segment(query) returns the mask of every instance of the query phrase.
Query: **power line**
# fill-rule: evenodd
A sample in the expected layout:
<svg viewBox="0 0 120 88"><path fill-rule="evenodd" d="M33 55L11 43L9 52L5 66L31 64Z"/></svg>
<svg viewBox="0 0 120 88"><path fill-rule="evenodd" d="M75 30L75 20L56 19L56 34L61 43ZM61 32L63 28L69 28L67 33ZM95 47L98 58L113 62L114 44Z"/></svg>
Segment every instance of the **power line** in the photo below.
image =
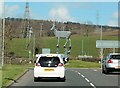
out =
<svg viewBox="0 0 120 88"><path fill-rule="evenodd" d="M30 48L31 43L32 44L31 40L33 33L33 29L30 24L30 13L29 2L26 2L24 16L24 38L26 38L26 48L28 49L29 59L30 60L32 53L31 49ZM34 48L35 44L33 47ZM34 54L34 49L33 51Z"/></svg>
<svg viewBox="0 0 120 88"><path fill-rule="evenodd" d="M96 13L96 21L97 21L96 25L98 28L99 22L99 10L97 10Z"/></svg>
<svg viewBox="0 0 120 88"><path fill-rule="evenodd" d="M27 38L28 36L29 31L30 27L30 14L29 3L27 1L26 3L24 15L24 38Z"/></svg>

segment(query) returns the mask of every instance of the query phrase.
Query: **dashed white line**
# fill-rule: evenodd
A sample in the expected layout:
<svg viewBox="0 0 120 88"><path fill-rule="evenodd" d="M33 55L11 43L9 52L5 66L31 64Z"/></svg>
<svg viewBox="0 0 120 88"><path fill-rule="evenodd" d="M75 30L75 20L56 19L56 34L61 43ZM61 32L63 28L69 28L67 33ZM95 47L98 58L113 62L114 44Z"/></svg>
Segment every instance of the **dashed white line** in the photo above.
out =
<svg viewBox="0 0 120 88"><path fill-rule="evenodd" d="M84 79L88 82L91 82L86 78Z"/></svg>
<svg viewBox="0 0 120 88"><path fill-rule="evenodd" d="M80 75L84 78L86 76L82 75Z"/></svg>
<svg viewBox="0 0 120 88"><path fill-rule="evenodd" d="M83 75L79 72L78 71L70 70L76 72L77 73L85 79L93 88L96 88L94 84L89 81L91 80L88 79ZM95 71L97 71L96 69Z"/></svg>
<svg viewBox="0 0 120 88"><path fill-rule="evenodd" d="M95 68L93 71L97 71Z"/></svg>
<svg viewBox="0 0 120 88"><path fill-rule="evenodd" d="M90 83L90 85L94 88L96 88L93 83Z"/></svg>
<svg viewBox="0 0 120 88"><path fill-rule="evenodd" d="M77 71L74 72L79 73Z"/></svg>
<svg viewBox="0 0 120 88"><path fill-rule="evenodd" d="M78 72L79 76L80 75L82 74Z"/></svg>

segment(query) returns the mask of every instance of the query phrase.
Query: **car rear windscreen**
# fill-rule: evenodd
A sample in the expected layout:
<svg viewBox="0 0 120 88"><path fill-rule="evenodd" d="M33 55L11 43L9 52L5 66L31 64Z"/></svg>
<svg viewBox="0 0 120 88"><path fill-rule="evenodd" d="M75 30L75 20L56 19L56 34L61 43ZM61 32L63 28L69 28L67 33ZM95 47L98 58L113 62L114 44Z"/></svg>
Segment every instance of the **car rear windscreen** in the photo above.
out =
<svg viewBox="0 0 120 88"><path fill-rule="evenodd" d="M40 57L38 64L39 62L41 66L42 67L57 67L60 62L59 58L57 57Z"/></svg>
<svg viewBox="0 0 120 88"><path fill-rule="evenodd" d="M120 61L120 55L111 55L110 58L113 59L119 59Z"/></svg>

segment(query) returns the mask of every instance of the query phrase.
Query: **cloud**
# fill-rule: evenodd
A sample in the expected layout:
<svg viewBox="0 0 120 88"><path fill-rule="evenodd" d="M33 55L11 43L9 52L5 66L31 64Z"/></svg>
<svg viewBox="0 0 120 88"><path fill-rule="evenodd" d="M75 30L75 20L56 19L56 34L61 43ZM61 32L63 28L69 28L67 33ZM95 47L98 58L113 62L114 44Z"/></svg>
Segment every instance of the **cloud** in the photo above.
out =
<svg viewBox="0 0 120 88"><path fill-rule="evenodd" d="M5 17L15 17L17 15L15 14L18 9L19 9L19 5L15 5L11 6L5 5Z"/></svg>
<svg viewBox="0 0 120 88"><path fill-rule="evenodd" d="M114 12L112 15L112 16L108 23L109 26L118 26L118 12ZM120 17L120 16L119 15L119 17Z"/></svg>
<svg viewBox="0 0 120 88"><path fill-rule="evenodd" d="M119 19L118 18L118 12L114 12L116 13L113 13L113 18Z"/></svg>
<svg viewBox="0 0 120 88"><path fill-rule="evenodd" d="M110 21L109 21L108 25L111 26L118 26L118 21L112 20Z"/></svg>
<svg viewBox="0 0 120 88"><path fill-rule="evenodd" d="M70 15L70 14L67 8L63 7L58 7L60 8L52 8L49 13L50 16L52 20L63 21L61 22L71 21L75 21L75 18L71 16Z"/></svg>

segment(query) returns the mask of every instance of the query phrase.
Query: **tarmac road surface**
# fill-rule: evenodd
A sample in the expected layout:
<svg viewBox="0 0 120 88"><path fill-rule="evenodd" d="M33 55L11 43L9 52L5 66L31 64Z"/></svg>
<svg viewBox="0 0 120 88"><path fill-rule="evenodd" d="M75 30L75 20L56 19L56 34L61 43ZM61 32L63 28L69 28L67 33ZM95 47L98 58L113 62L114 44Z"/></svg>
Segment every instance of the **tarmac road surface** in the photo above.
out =
<svg viewBox="0 0 120 88"><path fill-rule="evenodd" d="M65 82L61 82L57 80L52 79L50 80L45 80L37 82L34 82L33 69L29 69L29 71L18 80L17 81L17 82L10 86L19 86L20 88L20 86L24 87L22 86L27 87L36 87L41 88L46 87L44 88L56 87L60 88L61 86L61 88L66 87L64 88L70 87L68 88L76 87L80 88L83 87L96 88L100 87L105 88L109 87L107 88L116 88L114 87L118 88L119 82L120 76L119 78L120 73L112 73L105 75L107 74L102 74L101 71L101 69L97 69L91 68L93 69L84 68L74 69L70 68L66 68L66 80Z"/></svg>

